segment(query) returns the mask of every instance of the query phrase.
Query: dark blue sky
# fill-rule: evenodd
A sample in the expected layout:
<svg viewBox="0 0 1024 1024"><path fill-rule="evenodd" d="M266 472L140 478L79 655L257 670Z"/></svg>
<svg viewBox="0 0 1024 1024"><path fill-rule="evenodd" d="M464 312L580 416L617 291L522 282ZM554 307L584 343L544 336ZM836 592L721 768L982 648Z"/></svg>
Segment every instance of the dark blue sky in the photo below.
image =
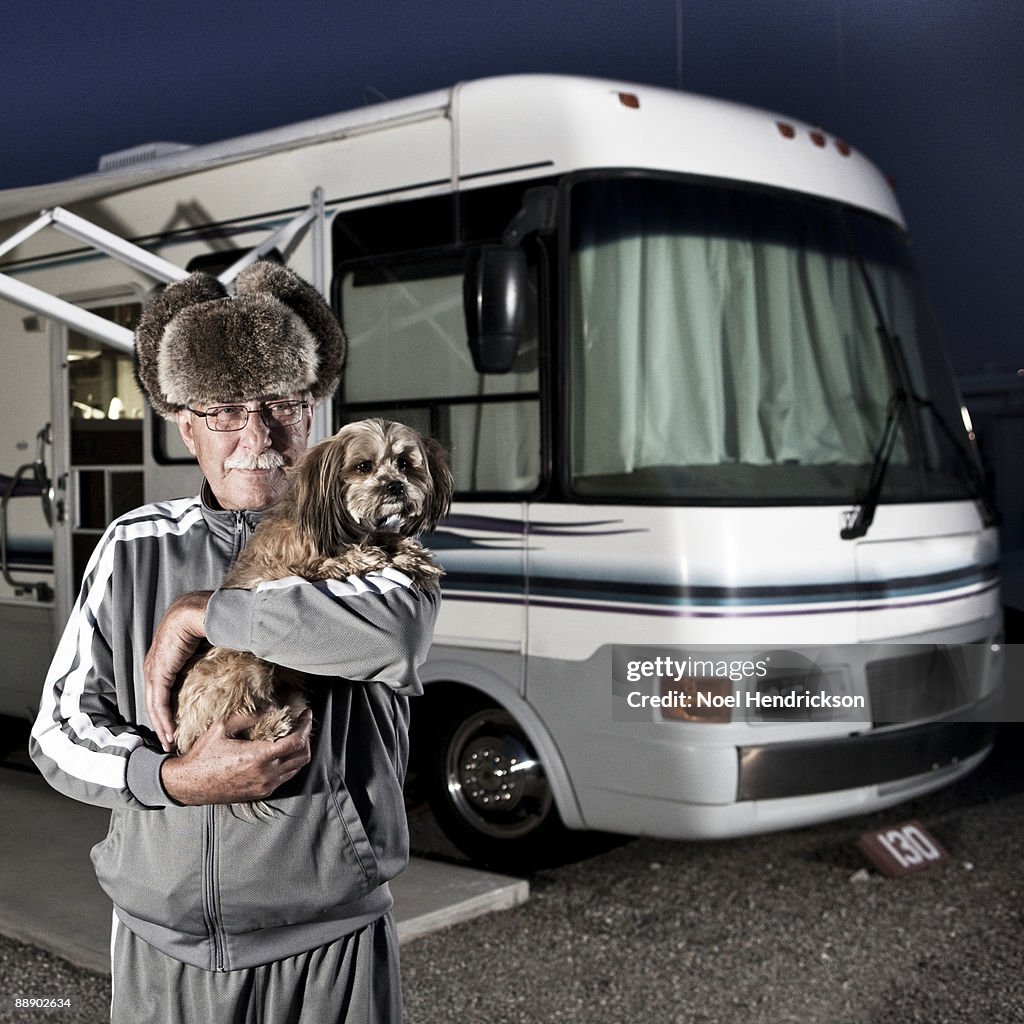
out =
<svg viewBox="0 0 1024 1024"><path fill-rule="evenodd" d="M0 111L0 188L39 183L91 171L100 154L156 139L200 143L446 85L458 80L501 73L548 71L586 74L688 89L764 106L826 127L854 143L895 180L922 268L957 368L1024 366L1024 114L1024 0L375 0L162 0L35 0L5 5L0 50L4 102Z"/></svg>

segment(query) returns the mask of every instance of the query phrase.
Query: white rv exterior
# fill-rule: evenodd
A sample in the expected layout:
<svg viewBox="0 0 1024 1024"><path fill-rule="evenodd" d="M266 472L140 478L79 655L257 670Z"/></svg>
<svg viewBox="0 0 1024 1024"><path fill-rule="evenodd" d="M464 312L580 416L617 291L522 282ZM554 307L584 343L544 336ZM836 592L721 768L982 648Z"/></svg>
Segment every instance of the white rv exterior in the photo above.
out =
<svg viewBox="0 0 1024 1024"><path fill-rule="evenodd" d="M321 432L359 416L384 414L436 432L451 446L459 499L432 542L449 575L423 700L417 702L415 768L448 832L472 854L495 860L535 856L563 826L684 838L738 835L879 808L950 782L976 766L989 749L1000 684L997 537L978 492L962 409L905 259L902 216L886 179L846 142L784 116L646 86L549 76L494 78L216 144L176 149L66 182L0 193L0 240L14 236L46 209L63 208L177 266L226 267L312 205L313 235L285 256L330 296L351 341L339 406L320 417ZM30 714L82 560L107 520L130 504L193 492L198 476L159 421L143 413L127 355L27 303L0 301L0 351L11 372L0 408L0 470L31 464L38 430L53 424L44 462L54 488L52 529L36 496L9 500L8 561L17 585L3 585L0 638L15 655L0 676L0 712ZM0 253L0 294L20 301L19 285L60 297L130 324L154 277L49 228ZM519 278L505 278L499 306L518 324L511 367L478 373L466 342L463 280L480 248L524 254ZM708 677L720 706L694 710L704 676L653 672L630 681L623 666L660 659L771 664L763 676ZM837 710L761 711L747 696L809 693L811 680L844 704ZM52 569L40 573L30 551L52 543Z"/></svg>

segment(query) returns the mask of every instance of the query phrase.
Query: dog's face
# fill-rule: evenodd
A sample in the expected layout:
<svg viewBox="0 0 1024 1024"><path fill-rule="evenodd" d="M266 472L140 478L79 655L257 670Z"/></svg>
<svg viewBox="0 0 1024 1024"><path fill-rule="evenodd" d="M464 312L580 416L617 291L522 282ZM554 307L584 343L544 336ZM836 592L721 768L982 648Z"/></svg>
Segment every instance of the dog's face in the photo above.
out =
<svg viewBox="0 0 1024 1024"><path fill-rule="evenodd" d="M409 537L431 531L450 506L454 484L445 451L439 443L402 424L380 418L348 423L337 434L308 451L296 468L294 488L301 527L310 531L320 551L333 551L388 526Z"/></svg>

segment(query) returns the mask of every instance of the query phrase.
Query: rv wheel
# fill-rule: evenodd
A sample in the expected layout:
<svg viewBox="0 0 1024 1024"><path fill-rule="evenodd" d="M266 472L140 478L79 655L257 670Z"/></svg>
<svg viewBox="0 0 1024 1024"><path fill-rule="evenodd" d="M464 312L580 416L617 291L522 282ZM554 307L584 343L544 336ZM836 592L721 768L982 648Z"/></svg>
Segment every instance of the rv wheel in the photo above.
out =
<svg viewBox="0 0 1024 1024"><path fill-rule="evenodd" d="M565 829L558 815L544 768L521 727L505 709L483 699L449 708L433 730L425 751L428 799L437 822L451 841L476 863L516 871L528 870L556 860L564 853Z"/></svg>

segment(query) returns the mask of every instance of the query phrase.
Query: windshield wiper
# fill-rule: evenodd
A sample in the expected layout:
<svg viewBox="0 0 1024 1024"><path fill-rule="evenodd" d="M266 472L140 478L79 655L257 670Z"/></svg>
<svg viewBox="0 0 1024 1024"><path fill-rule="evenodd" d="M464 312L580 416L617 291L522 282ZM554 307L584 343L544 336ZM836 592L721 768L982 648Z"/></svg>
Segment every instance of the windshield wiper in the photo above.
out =
<svg viewBox="0 0 1024 1024"><path fill-rule="evenodd" d="M869 481L854 517L840 532L841 539L848 540L857 539L865 535L872 523L880 500L882 488L902 419L907 406L907 393L901 388L897 388L891 398L882 435L873 457Z"/></svg>
<svg viewBox="0 0 1024 1024"><path fill-rule="evenodd" d="M983 526L988 527L999 525L1000 516L978 463L972 458L970 453L956 437L947 421L935 406L933 401L921 398L915 395L914 400L918 408L926 409L932 416L952 448L967 477L969 492L980 507Z"/></svg>
<svg viewBox="0 0 1024 1024"><path fill-rule="evenodd" d="M998 523L999 516L978 465L969 452L954 435L949 424L931 400L922 398L915 393L907 361L899 337L890 330L881 302L865 260L844 216L840 221L849 253L853 256L876 320L876 327L895 387L893 391L883 432L873 458L869 482L855 514L840 531L841 539L848 540L864 537L871 525L880 500L882 487L902 421L912 402L913 414L907 421L907 440L920 473L925 473L927 465L926 445L918 410L927 409L935 419L943 435L951 445L967 477L968 491L980 507L983 526L988 527Z"/></svg>
<svg viewBox="0 0 1024 1024"><path fill-rule="evenodd" d="M858 505L856 515L839 533L845 541L865 536L872 523L881 497L881 491L904 413L911 398L916 408L928 410L952 448L966 474L971 495L980 507L982 522L986 528L998 524L999 515L980 471L970 455L958 441L949 425L931 400L924 399L916 395L910 396L902 389L896 389L891 399L883 432L873 458L869 483Z"/></svg>
<svg viewBox="0 0 1024 1024"><path fill-rule="evenodd" d="M874 456L868 485L855 516L840 532L841 539L848 540L864 537L871 525L880 500L883 483L901 423L908 408L909 396L912 392L911 377L899 337L891 331L877 291L866 262L844 215L841 222L848 251L853 257L876 321L876 328L894 387L883 432ZM916 415L908 421L908 441L912 454L912 460L922 469L924 465L924 445Z"/></svg>

